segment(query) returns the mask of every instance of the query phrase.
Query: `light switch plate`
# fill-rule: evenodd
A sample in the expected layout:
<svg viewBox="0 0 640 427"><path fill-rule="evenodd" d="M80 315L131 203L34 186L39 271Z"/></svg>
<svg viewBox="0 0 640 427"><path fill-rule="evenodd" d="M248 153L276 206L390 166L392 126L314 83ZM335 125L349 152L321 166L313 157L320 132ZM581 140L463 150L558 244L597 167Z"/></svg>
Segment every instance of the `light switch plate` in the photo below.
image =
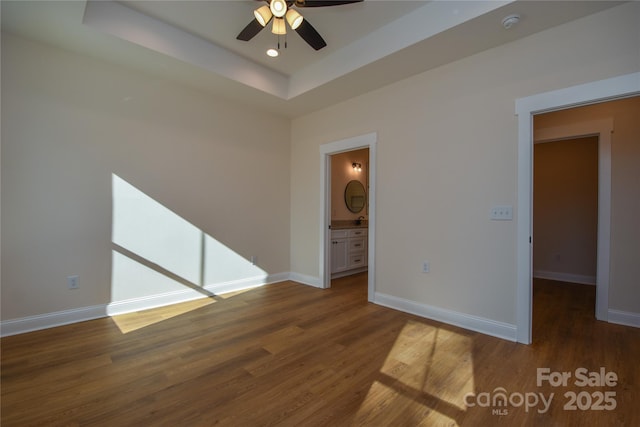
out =
<svg viewBox="0 0 640 427"><path fill-rule="evenodd" d="M513 220L513 209L511 205L496 205L491 208L490 217L491 220Z"/></svg>

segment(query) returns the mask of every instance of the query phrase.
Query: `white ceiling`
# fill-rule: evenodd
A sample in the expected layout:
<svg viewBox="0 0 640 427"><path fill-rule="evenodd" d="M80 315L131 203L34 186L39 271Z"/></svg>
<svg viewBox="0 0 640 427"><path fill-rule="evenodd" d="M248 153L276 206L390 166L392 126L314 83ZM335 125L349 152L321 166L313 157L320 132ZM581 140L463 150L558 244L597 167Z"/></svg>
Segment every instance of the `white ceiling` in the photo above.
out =
<svg viewBox="0 0 640 427"><path fill-rule="evenodd" d="M342 47L350 44L375 30L423 5L423 2L411 1L371 1L333 7L313 8L296 8L300 13L314 26L327 42L327 47L316 51L287 26L287 49L283 47L284 38L281 38L281 55L276 59L268 57L265 53L267 49L277 45L278 37L270 32L270 26L247 43L234 38L253 18L253 11L265 3L257 1L144 1L120 1L126 6L223 47L239 55L252 60L286 75L290 76L310 64L325 58Z"/></svg>
<svg viewBox="0 0 640 427"><path fill-rule="evenodd" d="M236 40L236 35L254 18L252 13L261 3L253 0L215 1L104 1L8 1L1 2L2 30L142 71L161 81L174 81L241 103L290 117L306 114L407 77L484 50L622 3L615 1L414 1L391 1L369 0L359 3L330 7L297 9L326 40L328 46L319 51L312 50L296 33L289 30L286 50L282 46L279 58L268 58L264 52L278 41L267 27L249 42ZM509 30L502 28L501 19L514 12L521 16L521 22Z"/></svg>

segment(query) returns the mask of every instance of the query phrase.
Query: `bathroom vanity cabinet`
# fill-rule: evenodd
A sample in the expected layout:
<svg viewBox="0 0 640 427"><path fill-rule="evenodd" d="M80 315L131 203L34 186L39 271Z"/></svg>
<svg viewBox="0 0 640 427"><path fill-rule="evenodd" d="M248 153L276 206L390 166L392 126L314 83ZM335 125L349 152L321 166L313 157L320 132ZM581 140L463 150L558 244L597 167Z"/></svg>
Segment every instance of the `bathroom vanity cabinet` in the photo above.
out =
<svg viewBox="0 0 640 427"><path fill-rule="evenodd" d="M368 237L367 228L347 228L345 229L333 229L331 232L331 268L332 278L339 277L366 271L368 263L368 251L367 251Z"/></svg>

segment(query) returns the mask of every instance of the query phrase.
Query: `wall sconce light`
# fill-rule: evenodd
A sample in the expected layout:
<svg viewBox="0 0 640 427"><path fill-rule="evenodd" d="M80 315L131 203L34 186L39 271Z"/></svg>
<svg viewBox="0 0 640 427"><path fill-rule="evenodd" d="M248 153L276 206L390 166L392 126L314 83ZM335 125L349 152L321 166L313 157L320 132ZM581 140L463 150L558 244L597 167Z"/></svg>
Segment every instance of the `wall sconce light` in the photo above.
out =
<svg viewBox="0 0 640 427"><path fill-rule="evenodd" d="M352 163L353 170L357 172L361 172L362 171L362 167L361 163L354 163L356 162Z"/></svg>

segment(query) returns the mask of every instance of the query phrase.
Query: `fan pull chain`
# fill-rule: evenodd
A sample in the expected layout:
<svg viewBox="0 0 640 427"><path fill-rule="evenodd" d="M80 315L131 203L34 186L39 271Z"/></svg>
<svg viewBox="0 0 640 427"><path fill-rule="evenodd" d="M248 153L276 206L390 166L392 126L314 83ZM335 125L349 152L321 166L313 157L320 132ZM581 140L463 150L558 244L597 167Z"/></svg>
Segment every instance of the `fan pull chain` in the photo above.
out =
<svg viewBox="0 0 640 427"><path fill-rule="evenodd" d="M287 36L285 33L284 38L284 47L286 50L287 46ZM278 50L280 50L281 43L280 42L280 35L278 35L278 39L277 46Z"/></svg>

